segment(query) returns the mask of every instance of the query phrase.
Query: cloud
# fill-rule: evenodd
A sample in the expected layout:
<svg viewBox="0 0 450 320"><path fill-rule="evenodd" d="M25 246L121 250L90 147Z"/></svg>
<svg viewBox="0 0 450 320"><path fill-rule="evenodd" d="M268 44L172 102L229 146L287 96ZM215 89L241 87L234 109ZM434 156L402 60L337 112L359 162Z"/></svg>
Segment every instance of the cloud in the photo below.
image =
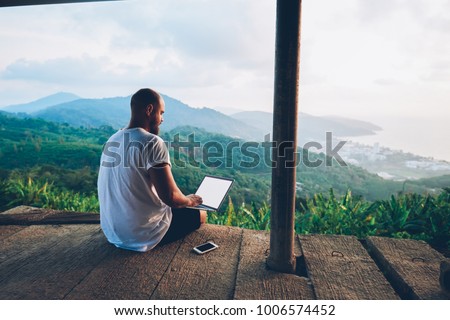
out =
<svg viewBox="0 0 450 320"><path fill-rule="evenodd" d="M374 80L374 83L381 86L391 86L400 84L401 82L395 79L391 78L379 78Z"/></svg>
<svg viewBox="0 0 450 320"><path fill-rule="evenodd" d="M65 84L72 84L76 85L85 82L91 83L100 80L110 79L113 73L109 70L109 59L106 57L91 57L86 55L80 58L76 58L68 57L51 59L44 61L37 61L20 59L9 65L0 73L1 78L7 80L25 80L41 82Z"/></svg>
<svg viewBox="0 0 450 320"><path fill-rule="evenodd" d="M22 87L43 87L47 86L59 91L63 90L76 93L86 97L103 95L107 96L126 95L140 87L152 87L176 98L182 99L194 106L233 105L238 97L247 106L262 105L270 107L270 101L265 93L269 93L270 99L273 82L273 77L248 71L229 66L225 61L219 61L195 59L186 64L179 61L187 59L178 52L168 49L159 49L154 58L148 61L124 62L117 63L106 57L94 57L87 55L79 57L67 57L51 59L43 61L20 59L5 67L0 73L0 80L8 82L22 82ZM266 92L255 97L256 88L265 88Z"/></svg>
<svg viewBox="0 0 450 320"><path fill-rule="evenodd" d="M56 88L86 96L90 94L101 95L130 94L136 87L152 86L194 105L215 105L241 107L260 106L266 110L271 110L273 87L275 27L275 0L240 0L218 1L192 0L136 0L7 9L0 11L0 42L8 44L8 50L2 51L0 62L1 85L11 88L14 82L42 88ZM312 108L319 104L325 109L330 98L349 110L358 108L350 105L357 100L359 106L364 97L351 98L355 92L367 92L385 89L393 90L409 83L419 84L434 81L447 81L447 68L432 67L432 61L450 62L450 1L446 0L381 0L377 1L357 0L316 0L303 2L302 22L301 73L302 96L314 91L314 99L306 99L301 108ZM386 110L393 108L391 100L384 103Z"/></svg>
<svg viewBox="0 0 450 320"><path fill-rule="evenodd" d="M119 21L122 28L120 34L112 38L110 43L113 49L127 48L132 51L134 47L160 48L171 48L188 59L224 62L231 66L253 70L258 70L273 62L275 27L274 2L269 0L251 1L238 0L222 1L176 1L168 0L163 2L159 1L147 1L138 3L127 10L127 15L120 15Z"/></svg>
<svg viewBox="0 0 450 320"><path fill-rule="evenodd" d="M438 83L449 83L450 81L450 61L448 60L443 61L441 60L442 61L437 61L430 63L428 69L427 67L427 71L420 76L420 79L425 82Z"/></svg>
<svg viewBox="0 0 450 320"><path fill-rule="evenodd" d="M248 72L244 70L236 70L229 66L226 62L193 60L186 64L182 62L187 57L180 57L178 53L161 49L153 60L145 61L115 63L108 57L94 57L87 55L80 57L64 57L40 61L24 59L20 59L5 67L0 73L0 78L4 80L24 80L47 83L74 85L86 84L93 85L101 85L125 82L134 82L150 78L165 86L206 86L226 84L235 80Z"/></svg>
<svg viewBox="0 0 450 320"><path fill-rule="evenodd" d="M400 0L381 0L373 1L361 0L357 0L357 15L359 18L361 23L367 24L376 22L385 21L391 17L398 9L400 4ZM409 0L411 3L415 0Z"/></svg>
<svg viewBox="0 0 450 320"><path fill-rule="evenodd" d="M0 77L5 80L20 80L60 85L85 87L89 86L104 87L108 85L120 86L121 81L125 87L146 82L167 89L216 92L214 97L203 94L189 95L195 105L221 104L220 86L229 95L227 87L251 92L254 97L266 96L261 91L272 90L273 84L275 28L275 2L268 0L251 1L243 0L217 1L190 0L182 1L168 0L164 1L146 0L56 6L25 8L22 14L17 13L8 18L7 34L9 42L14 42L15 53L0 62ZM26 18L26 32L18 21L23 14ZM49 21L50 27L42 24L42 20ZM261 104L260 98L254 98L257 102L252 104ZM31 44L25 49L20 43ZM246 102L251 100L248 92Z"/></svg>

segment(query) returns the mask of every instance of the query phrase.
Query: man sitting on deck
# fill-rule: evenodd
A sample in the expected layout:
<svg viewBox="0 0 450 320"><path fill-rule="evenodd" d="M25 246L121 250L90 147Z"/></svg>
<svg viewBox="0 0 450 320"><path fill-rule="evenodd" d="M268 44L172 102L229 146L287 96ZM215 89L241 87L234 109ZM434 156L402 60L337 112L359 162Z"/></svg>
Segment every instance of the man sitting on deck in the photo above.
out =
<svg viewBox="0 0 450 320"><path fill-rule="evenodd" d="M101 227L108 241L118 247L131 250L144 252L153 248L157 245L167 243L178 239L199 228L201 224L206 222L206 211L185 208L197 206L202 203L201 197L192 194L185 196L178 188L171 171L171 164L168 150L164 142L158 135L160 125L163 121L165 106L163 98L156 92L150 89L140 89L131 98L131 117L128 127L120 130L110 137L103 149L98 179L98 192L100 207L100 215Z"/></svg>

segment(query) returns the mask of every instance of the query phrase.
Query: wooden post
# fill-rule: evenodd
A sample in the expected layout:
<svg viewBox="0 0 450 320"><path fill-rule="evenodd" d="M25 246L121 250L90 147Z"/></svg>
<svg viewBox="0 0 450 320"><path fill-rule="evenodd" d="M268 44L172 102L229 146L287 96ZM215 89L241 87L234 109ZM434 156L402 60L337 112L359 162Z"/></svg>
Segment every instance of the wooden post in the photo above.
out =
<svg viewBox="0 0 450 320"><path fill-rule="evenodd" d="M276 32L275 74L274 97L273 136L274 147L272 154L274 165L272 172L271 217L270 253L266 262L269 268L280 272L295 273L295 259L293 251L294 245L294 231L296 174L297 120L300 50L301 0L277 0Z"/></svg>

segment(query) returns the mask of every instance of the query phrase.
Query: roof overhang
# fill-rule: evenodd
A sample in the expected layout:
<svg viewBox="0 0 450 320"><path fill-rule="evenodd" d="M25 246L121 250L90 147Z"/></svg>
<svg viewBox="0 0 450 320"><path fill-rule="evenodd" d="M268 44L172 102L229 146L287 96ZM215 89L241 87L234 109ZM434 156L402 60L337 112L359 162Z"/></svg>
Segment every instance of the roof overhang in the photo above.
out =
<svg viewBox="0 0 450 320"><path fill-rule="evenodd" d="M53 4L75 3L90 2L111 1L118 1L116 0L0 0L0 7L24 6L34 5Z"/></svg>

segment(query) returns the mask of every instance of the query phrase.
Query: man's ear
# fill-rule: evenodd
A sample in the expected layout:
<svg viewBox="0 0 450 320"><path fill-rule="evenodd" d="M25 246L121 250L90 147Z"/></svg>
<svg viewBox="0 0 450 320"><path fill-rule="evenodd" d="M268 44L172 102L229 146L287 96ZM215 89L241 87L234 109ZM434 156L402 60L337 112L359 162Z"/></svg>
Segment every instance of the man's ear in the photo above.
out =
<svg viewBox="0 0 450 320"><path fill-rule="evenodd" d="M150 116L151 112L152 113L154 106L153 108L153 104L149 104L146 109L146 112L147 116Z"/></svg>

